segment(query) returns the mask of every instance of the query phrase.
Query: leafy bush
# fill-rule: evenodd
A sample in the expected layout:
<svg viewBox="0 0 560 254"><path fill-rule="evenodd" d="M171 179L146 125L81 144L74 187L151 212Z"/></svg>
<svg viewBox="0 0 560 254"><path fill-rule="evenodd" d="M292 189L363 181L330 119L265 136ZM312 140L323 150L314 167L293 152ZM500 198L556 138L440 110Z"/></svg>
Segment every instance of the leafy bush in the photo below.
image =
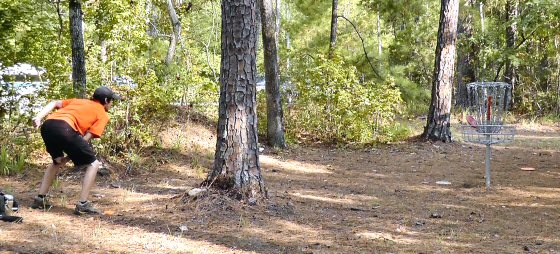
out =
<svg viewBox="0 0 560 254"><path fill-rule="evenodd" d="M158 130L156 127L161 126L161 122L167 120L171 113L171 104L176 97L174 92L174 88L159 84L158 79L152 70L149 73L138 80L139 84L137 88L133 88L121 87L114 90L123 95L124 100L117 102L111 110L111 121L98 147L102 155L118 155L124 152L137 151L141 145L150 145L155 142L154 137Z"/></svg>
<svg viewBox="0 0 560 254"><path fill-rule="evenodd" d="M25 169L26 160L32 152L40 146L37 132L30 126L30 117L26 114L22 114L18 111L16 111L9 117L0 117L0 134L3 138L0 141L0 175L8 175L20 173Z"/></svg>
<svg viewBox="0 0 560 254"><path fill-rule="evenodd" d="M366 143L391 140L398 136L393 135L390 128L385 128L391 125L396 115L400 113L402 102L400 91L396 87L393 78L381 83L367 82L360 82L355 67L346 64L336 56L330 60L319 54L307 67L300 68L308 71L297 73L294 78L298 95L294 105L286 111L287 134L304 139L312 137L319 140L329 142L351 142Z"/></svg>
<svg viewBox="0 0 560 254"><path fill-rule="evenodd" d="M165 127L167 122L179 111L175 109L177 104L184 105L213 104L217 103L217 84L198 72L180 72L176 75L161 75L150 69L147 74L137 77L138 86L134 88L126 87L115 87L116 91L125 97L122 101L116 103L111 110L111 121L97 147L102 155L107 156L123 155L127 157L138 152L142 147L159 145L158 134Z"/></svg>

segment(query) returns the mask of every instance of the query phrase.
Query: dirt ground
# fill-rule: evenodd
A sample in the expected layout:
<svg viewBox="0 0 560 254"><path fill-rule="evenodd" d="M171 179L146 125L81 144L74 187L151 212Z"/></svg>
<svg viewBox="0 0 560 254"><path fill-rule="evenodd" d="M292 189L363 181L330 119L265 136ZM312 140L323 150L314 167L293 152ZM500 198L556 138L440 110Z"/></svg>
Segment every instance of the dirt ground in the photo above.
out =
<svg viewBox="0 0 560 254"><path fill-rule="evenodd" d="M44 152L35 165L21 175L0 178L0 187L14 193L21 203L22 224L0 223L0 253L560 253L560 132L558 126L537 132L534 128L520 129L513 144L492 146L492 190L486 190L484 176L484 146L459 141L449 144L440 143L408 142L363 149L351 149L294 145L286 151L275 152L265 148L260 160L270 199L253 206L222 196L212 191L196 201L183 195L201 182L212 163L215 136L212 129L187 122L172 126L162 133L162 147L145 149L142 157L136 158L128 168L117 163L108 163L113 175L98 177L92 200L106 214L98 216L76 216L71 212L78 197L83 172L63 171L51 192L54 208L49 211L30 210L31 199L35 195L48 160ZM450 185L440 185L437 181L448 181ZM460 140L460 132L452 133ZM535 168L526 172L520 168Z"/></svg>

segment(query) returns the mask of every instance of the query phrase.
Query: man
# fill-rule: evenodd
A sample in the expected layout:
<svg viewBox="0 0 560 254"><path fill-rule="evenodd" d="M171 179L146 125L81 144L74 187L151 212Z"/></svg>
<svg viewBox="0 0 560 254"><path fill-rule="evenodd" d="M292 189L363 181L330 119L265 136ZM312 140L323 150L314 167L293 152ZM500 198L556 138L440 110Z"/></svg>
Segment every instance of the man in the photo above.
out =
<svg viewBox="0 0 560 254"><path fill-rule="evenodd" d="M71 159L75 166L87 166L78 203L75 208L75 215L99 213L87 199L90 191L95 181L96 174L101 164L96 158L95 153L89 142L91 138L98 138L102 135L109 120L108 111L111 107L114 100L120 100L120 97L107 87L103 86L96 89L91 100L85 99L77 99L59 100L51 102L41 110L33 120L35 127L41 126L41 135L45 144L47 152L51 155L53 163L49 165L44 175L39 191L38 196L34 198L32 209L48 209L52 207L48 200L46 195L59 169ZM46 121L41 125L41 120L54 109L59 109L48 116Z"/></svg>

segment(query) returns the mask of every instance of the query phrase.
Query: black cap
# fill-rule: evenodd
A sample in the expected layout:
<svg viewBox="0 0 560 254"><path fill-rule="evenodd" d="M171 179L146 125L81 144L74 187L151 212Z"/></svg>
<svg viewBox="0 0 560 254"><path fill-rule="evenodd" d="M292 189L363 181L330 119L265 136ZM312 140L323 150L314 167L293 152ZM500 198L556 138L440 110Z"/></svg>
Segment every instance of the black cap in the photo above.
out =
<svg viewBox="0 0 560 254"><path fill-rule="evenodd" d="M105 86L101 86L95 90L93 95L93 99L100 100L98 101L104 102L106 98L110 99L111 101L114 100L120 100L121 98L120 96L116 94L109 88Z"/></svg>

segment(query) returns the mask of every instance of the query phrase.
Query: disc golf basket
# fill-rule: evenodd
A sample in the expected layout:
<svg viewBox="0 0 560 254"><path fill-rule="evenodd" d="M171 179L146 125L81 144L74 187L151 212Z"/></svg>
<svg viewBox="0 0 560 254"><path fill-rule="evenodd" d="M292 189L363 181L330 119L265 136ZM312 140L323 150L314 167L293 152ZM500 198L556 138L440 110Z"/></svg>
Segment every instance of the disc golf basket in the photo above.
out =
<svg viewBox="0 0 560 254"><path fill-rule="evenodd" d="M510 105L512 86L509 84L501 82L475 82L467 85L468 114L467 119L468 125L462 125L463 140L467 142L483 144L486 146L485 169L485 175L486 187L490 189L491 179L490 170L491 148L490 146L494 144L508 143L513 141L515 134L515 125L504 125L504 117Z"/></svg>

